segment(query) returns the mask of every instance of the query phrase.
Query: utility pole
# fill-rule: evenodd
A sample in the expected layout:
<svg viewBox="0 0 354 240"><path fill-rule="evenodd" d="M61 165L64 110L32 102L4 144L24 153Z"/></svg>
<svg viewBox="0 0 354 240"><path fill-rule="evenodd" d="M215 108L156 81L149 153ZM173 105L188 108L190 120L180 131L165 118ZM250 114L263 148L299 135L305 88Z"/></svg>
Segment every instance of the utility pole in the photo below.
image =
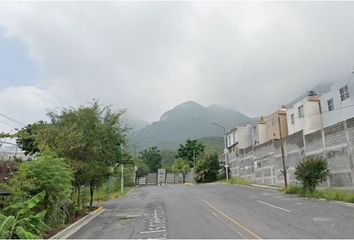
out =
<svg viewBox="0 0 354 240"><path fill-rule="evenodd" d="M121 165L121 193L125 192L124 191L124 168L122 163Z"/></svg>
<svg viewBox="0 0 354 240"><path fill-rule="evenodd" d="M195 153L195 149L193 149L193 154L194 166L194 170L196 166L196 158Z"/></svg>
<svg viewBox="0 0 354 240"><path fill-rule="evenodd" d="M281 154L282 158L283 172L285 188L286 192L288 187L287 176L287 169L285 161L284 144L283 140L283 136L281 126L281 119L279 115L278 116L278 123L280 138Z"/></svg>
<svg viewBox="0 0 354 240"><path fill-rule="evenodd" d="M224 137L224 151L225 163L226 179L227 183L229 181L228 170L228 157L227 153L228 153L227 149L226 138L226 127L225 127L214 122L213 123L213 124L223 129Z"/></svg>
<svg viewBox="0 0 354 240"><path fill-rule="evenodd" d="M124 173L123 158L123 147L121 144L121 193L125 192L124 191Z"/></svg>

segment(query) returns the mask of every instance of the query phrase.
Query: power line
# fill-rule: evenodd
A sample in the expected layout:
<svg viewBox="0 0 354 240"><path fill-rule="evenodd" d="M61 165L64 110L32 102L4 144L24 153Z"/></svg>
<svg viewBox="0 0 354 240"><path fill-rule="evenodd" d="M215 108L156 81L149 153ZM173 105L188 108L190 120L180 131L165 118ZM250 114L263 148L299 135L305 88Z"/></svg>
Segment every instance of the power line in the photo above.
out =
<svg viewBox="0 0 354 240"><path fill-rule="evenodd" d="M13 122L22 127L22 126L26 125L26 124L20 121L6 115L2 113L0 113L0 117L1 116Z"/></svg>
<svg viewBox="0 0 354 240"><path fill-rule="evenodd" d="M29 88L27 88L18 82L9 77L5 75L0 73L0 77L20 87L24 87L23 89L28 92L30 92L34 94L47 101L47 98L44 96L36 92ZM6 115L2 113L0 113L0 116L2 116L11 121L22 127L26 125L26 124L20 121ZM57 100L59 99L56 95ZM51 94L53 94L55 96L52 92Z"/></svg>
<svg viewBox="0 0 354 240"><path fill-rule="evenodd" d="M17 144L8 142L6 141L1 141L0 139L0 143L7 144L15 146L17 146Z"/></svg>
<svg viewBox="0 0 354 240"><path fill-rule="evenodd" d="M18 125L14 125L10 123L3 121L0 120L0 123L7 125L11 127L16 128L18 127Z"/></svg>
<svg viewBox="0 0 354 240"><path fill-rule="evenodd" d="M0 74L0 78L1 77L6 80L19 86L21 86L21 84L20 84L14 80L9 78L9 77L6 76L2 74Z"/></svg>
<svg viewBox="0 0 354 240"><path fill-rule="evenodd" d="M24 87L23 89L29 92L31 92L36 95L45 100L48 100L42 95L41 95L34 91L28 88L27 88L18 82L2 74L0 74L0 77L10 82L15 84L16 85L20 87Z"/></svg>

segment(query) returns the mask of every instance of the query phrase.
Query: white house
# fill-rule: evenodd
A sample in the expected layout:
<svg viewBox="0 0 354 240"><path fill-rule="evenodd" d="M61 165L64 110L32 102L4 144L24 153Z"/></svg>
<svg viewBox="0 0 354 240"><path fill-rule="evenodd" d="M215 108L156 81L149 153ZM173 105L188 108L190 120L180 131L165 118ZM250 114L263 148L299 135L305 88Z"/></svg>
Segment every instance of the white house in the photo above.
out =
<svg viewBox="0 0 354 240"><path fill-rule="evenodd" d="M311 90L308 95L304 98L298 102L293 105L293 106L288 108L287 123L288 121L288 134L290 135L296 132L303 130L303 134L308 134L318 130L322 129L323 125L322 120L321 108L320 97Z"/></svg>
<svg viewBox="0 0 354 240"><path fill-rule="evenodd" d="M331 90L328 92L321 95L322 116L323 120L323 126L327 127L350 118L354 117L354 73L349 80L343 81L338 82L331 86Z"/></svg>
<svg viewBox="0 0 354 240"><path fill-rule="evenodd" d="M253 135L252 130L253 126L249 124L248 124L244 126L236 126L230 129L226 134L227 149L229 150L229 153L234 152L239 149L243 149L248 147L251 146L252 142Z"/></svg>

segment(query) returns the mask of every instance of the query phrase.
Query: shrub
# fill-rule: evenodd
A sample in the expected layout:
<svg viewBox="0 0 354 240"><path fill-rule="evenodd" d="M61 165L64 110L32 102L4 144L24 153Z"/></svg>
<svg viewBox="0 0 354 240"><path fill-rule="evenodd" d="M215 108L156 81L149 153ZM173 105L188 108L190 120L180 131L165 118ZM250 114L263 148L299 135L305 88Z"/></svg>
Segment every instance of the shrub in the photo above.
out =
<svg viewBox="0 0 354 240"><path fill-rule="evenodd" d="M35 214L33 210L45 197L45 192L41 192L36 195L30 199L26 201L11 205L8 208L13 210L17 214L7 216L0 214L0 239L12 239L16 238L25 239L36 239L41 238L44 231L48 230L48 226L42 221L46 213L44 210Z"/></svg>
<svg viewBox="0 0 354 240"><path fill-rule="evenodd" d="M327 162L324 158L320 157L315 157L317 158L306 158L301 161L296 167L295 171L295 175L296 179L300 181L304 188L306 190L310 193L313 193L317 185L322 182L326 181L326 179L329 173L329 171L327 168Z"/></svg>
<svg viewBox="0 0 354 240"><path fill-rule="evenodd" d="M217 154L212 153L210 154L205 155L197 161L196 168L195 180L198 182L211 182L216 180L217 179L217 175L220 168L220 164L219 163Z"/></svg>
<svg viewBox="0 0 354 240"><path fill-rule="evenodd" d="M288 186L286 193L289 194L300 194L302 190L302 187L297 185L292 185L292 184Z"/></svg>
<svg viewBox="0 0 354 240"><path fill-rule="evenodd" d="M47 213L45 218L45 222L52 226L64 223L68 215L68 208L71 203L72 183L72 174L70 169L63 159L45 155L36 158L36 159L30 162L26 162L22 163L10 183L10 185L13 189L12 191L14 194L12 202L20 202L43 191L45 192L45 198L41 205L41 206Z"/></svg>

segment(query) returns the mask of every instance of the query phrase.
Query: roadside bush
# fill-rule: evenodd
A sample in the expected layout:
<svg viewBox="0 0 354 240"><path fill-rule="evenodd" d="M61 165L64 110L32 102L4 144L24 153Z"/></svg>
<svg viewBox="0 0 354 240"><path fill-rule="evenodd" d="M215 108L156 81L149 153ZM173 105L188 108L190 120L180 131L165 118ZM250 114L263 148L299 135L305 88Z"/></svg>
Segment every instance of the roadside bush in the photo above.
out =
<svg viewBox="0 0 354 240"><path fill-rule="evenodd" d="M319 157L312 158L310 157L311 158L306 158L301 161L296 167L295 172L295 176L298 181L300 181L304 188L306 190L310 193L313 193L317 185L322 182L326 181L329 171L327 168L327 162L325 158Z"/></svg>
<svg viewBox="0 0 354 240"><path fill-rule="evenodd" d="M20 202L29 198L43 191L45 192L45 197L43 202L41 202L40 207L47 212L45 217L45 221L48 225L53 226L64 223L69 215L68 208L71 203L72 183L72 174L70 169L63 159L47 155L46 155L35 158L35 160L28 162L21 163L18 171L11 180L10 185L13 189L12 191L14 194L12 202Z"/></svg>
<svg viewBox="0 0 354 240"><path fill-rule="evenodd" d="M290 184L287 189L286 193L289 194L300 194L300 193L302 189L302 187L297 185ZM285 191L285 188L282 190Z"/></svg>
<svg viewBox="0 0 354 240"><path fill-rule="evenodd" d="M212 154L205 155L200 159L197 161L196 168L195 180L198 182L209 182L216 181L218 172L220 168L220 167L217 154L212 153Z"/></svg>
<svg viewBox="0 0 354 240"><path fill-rule="evenodd" d="M15 204L9 206L8 209L11 209L16 214L7 216L0 214L0 239L12 239L16 238L23 239L36 239L41 238L44 231L48 230L48 227L43 221L46 211L35 212L34 210L38 204L44 200L45 196L45 192L40 192L29 200Z"/></svg>

